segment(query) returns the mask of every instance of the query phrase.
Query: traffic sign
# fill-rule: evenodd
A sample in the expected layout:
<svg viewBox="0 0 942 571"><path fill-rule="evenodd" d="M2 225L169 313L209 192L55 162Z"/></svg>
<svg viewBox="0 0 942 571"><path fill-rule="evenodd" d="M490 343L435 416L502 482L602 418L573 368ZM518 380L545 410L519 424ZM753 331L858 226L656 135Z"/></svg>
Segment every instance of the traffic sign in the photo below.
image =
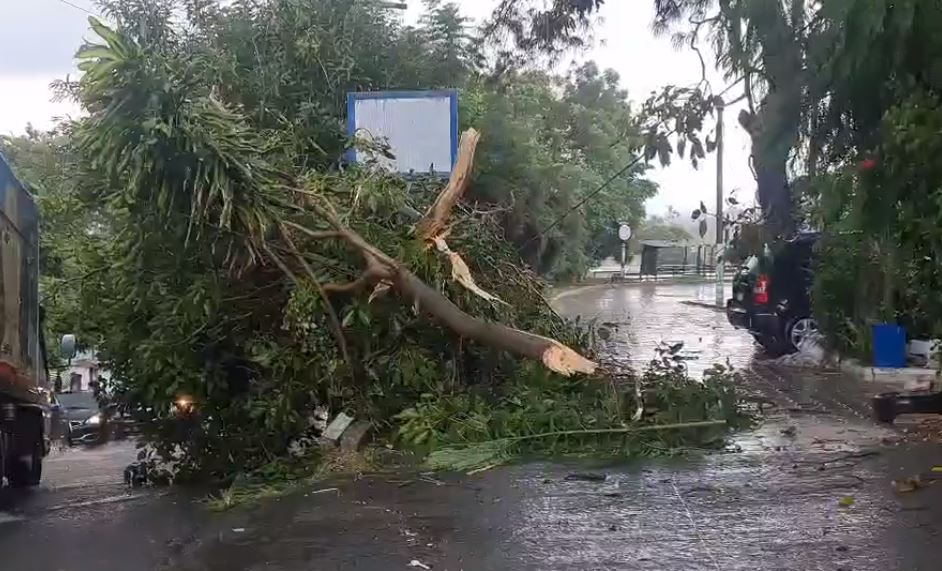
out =
<svg viewBox="0 0 942 571"><path fill-rule="evenodd" d="M623 224L619 227L618 234L619 238L623 241L627 241L631 238L632 232L631 228L628 224Z"/></svg>

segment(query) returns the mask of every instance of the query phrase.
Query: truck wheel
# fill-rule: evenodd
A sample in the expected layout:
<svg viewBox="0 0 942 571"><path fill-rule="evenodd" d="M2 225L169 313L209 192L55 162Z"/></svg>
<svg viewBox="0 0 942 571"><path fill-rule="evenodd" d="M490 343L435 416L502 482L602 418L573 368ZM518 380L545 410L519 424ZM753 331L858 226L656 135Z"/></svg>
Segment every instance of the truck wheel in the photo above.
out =
<svg viewBox="0 0 942 571"><path fill-rule="evenodd" d="M11 486L20 488L36 486L40 483L42 472L43 448L42 431L39 426L23 426L23 430L16 435L12 446L13 452L7 464L7 476Z"/></svg>

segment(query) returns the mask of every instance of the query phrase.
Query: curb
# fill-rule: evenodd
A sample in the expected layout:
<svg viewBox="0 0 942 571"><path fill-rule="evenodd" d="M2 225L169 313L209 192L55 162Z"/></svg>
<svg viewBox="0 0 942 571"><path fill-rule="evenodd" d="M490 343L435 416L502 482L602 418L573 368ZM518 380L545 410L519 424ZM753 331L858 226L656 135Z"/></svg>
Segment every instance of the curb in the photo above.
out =
<svg viewBox="0 0 942 571"><path fill-rule="evenodd" d="M855 360L845 360L840 363L840 370L848 373L862 381L896 385L909 390L919 388L919 385L932 385L940 376L940 371L935 369L914 367L898 368L887 368L867 366Z"/></svg>
<svg viewBox="0 0 942 571"><path fill-rule="evenodd" d="M703 302L701 301L684 300L679 302L680 304L692 307L696 307L710 310L720 312L725 312L727 308L718 306L714 303Z"/></svg>

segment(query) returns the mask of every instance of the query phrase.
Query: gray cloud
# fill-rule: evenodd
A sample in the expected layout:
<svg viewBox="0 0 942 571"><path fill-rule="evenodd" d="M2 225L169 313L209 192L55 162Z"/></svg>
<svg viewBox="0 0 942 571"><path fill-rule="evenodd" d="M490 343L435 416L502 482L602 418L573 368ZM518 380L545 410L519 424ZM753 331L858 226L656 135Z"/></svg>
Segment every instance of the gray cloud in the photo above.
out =
<svg viewBox="0 0 942 571"><path fill-rule="evenodd" d="M0 13L2 17L2 29L0 33L0 76L46 75L53 74L64 76L74 68L73 55L86 35L88 13L57 0L0 0ZM92 0L68 0L68 2L91 12L95 11Z"/></svg>

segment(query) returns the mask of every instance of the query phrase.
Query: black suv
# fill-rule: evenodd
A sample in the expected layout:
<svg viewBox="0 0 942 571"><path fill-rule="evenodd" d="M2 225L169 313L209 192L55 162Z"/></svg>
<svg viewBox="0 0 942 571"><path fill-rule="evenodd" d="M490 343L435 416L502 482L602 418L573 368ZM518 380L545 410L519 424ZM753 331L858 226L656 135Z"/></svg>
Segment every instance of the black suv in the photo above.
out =
<svg viewBox="0 0 942 571"><path fill-rule="evenodd" d="M806 337L818 334L818 327L811 310L810 291L813 281L812 255L814 245L819 237L819 233L803 233L791 240L778 244L760 256L753 256L746 260L734 276L733 285L733 297L727 301L727 318L734 327L747 329L768 353L775 356L796 351Z"/></svg>

